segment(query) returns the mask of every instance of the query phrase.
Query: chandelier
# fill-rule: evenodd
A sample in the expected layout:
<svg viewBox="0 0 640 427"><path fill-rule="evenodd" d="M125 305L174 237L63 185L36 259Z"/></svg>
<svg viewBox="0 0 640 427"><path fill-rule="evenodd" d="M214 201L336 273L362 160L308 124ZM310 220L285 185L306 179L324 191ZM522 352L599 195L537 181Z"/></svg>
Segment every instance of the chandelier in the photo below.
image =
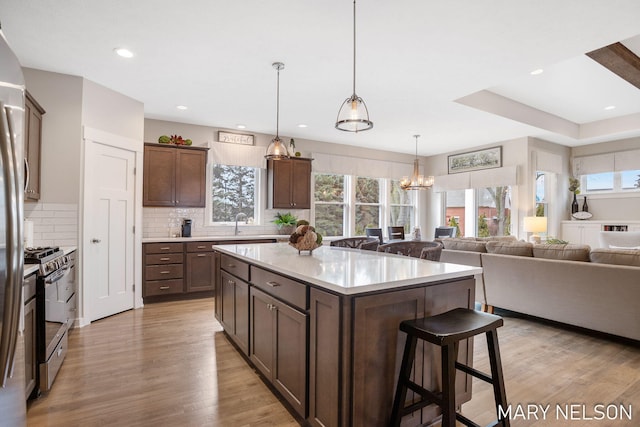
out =
<svg viewBox="0 0 640 427"><path fill-rule="evenodd" d="M433 186L434 182L434 177L421 175L419 171L419 163L417 149L418 143L418 139L421 135L413 135L416 139L416 157L414 161L413 168L413 174L410 180L408 176L404 176L400 182L401 189L406 190L424 190L429 189Z"/></svg>

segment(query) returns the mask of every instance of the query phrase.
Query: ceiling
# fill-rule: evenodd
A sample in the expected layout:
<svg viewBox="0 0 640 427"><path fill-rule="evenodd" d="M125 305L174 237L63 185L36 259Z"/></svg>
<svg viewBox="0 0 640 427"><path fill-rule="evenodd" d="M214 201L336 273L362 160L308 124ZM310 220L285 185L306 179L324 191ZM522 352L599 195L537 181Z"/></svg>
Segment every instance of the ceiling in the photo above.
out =
<svg viewBox="0 0 640 427"><path fill-rule="evenodd" d="M415 151L414 134L420 134L419 154L432 155L528 136L573 146L640 135L640 91L584 54L619 41L640 56L640 2L636 0L537 0L462 0L451 2L428 0L360 0L357 5L357 94L366 101L374 129L356 134L337 131L334 125L340 104L352 94L352 1L342 0L235 0L108 0L0 0L0 21L4 33L23 66L85 77L144 103L145 117L232 129L243 123L247 132L276 133L276 73L271 64L277 60L286 63L280 78L280 135L408 153ZM136 54L127 60L113 54L117 47L126 47ZM543 74L530 75L535 69L544 69Z"/></svg>

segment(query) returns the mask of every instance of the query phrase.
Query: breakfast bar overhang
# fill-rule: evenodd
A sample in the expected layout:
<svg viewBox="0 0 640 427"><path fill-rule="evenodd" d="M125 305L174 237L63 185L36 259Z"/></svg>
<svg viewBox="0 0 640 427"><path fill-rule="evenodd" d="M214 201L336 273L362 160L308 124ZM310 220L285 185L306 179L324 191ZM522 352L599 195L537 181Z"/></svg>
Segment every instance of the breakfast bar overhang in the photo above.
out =
<svg viewBox="0 0 640 427"><path fill-rule="evenodd" d="M397 255L325 246L301 254L286 243L263 244L215 245L216 291L216 315L230 339L288 404L299 419L316 426L363 426L384 425L388 422L404 343L404 334L397 331L400 321L438 314L457 307L473 308L475 299L475 276L482 272L481 268L429 261ZM425 343L418 351L413 371L415 381L433 390L440 389L439 351ZM404 419L405 425L423 425L438 416L437 408L429 406ZM456 384L458 405L471 398L471 379L460 372ZM459 350L458 361L472 365L473 341L468 340Z"/></svg>

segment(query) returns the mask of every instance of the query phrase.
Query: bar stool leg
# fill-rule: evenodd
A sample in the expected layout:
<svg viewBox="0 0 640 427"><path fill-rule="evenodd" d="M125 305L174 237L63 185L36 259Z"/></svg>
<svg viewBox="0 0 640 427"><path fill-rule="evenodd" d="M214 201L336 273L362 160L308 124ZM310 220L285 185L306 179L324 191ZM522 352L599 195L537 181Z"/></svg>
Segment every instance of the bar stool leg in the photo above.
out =
<svg viewBox="0 0 640 427"><path fill-rule="evenodd" d="M446 345L441 346L442 368L442 410L443 414L442 419L442 427L456 427L455 386L456 370L455 363L457 359L457 343Z"/></svg>
<svg viewBox="0 0 640 427"><path fill-rule="evenodd" d="M502 369L497 333L497 330L493 329L494 330L487 331L486 334L493 384L495 404L496 406L496 415L500 414L499 408L501 407L506 410L507 406L507 401ZM503 427L510 427L510 421L508 417L500 420Z"/></svg>
<svg viewBox="0 0 640 427"><path fill-rule="evenodd" d="M409 381L413 365L417 341L417 337L413 335L407 335L399 376L398 386L397 386L389 425L392 427L399 427L400 425L403 414L403 409L405 404L407 391L407 381Z"/></svg>

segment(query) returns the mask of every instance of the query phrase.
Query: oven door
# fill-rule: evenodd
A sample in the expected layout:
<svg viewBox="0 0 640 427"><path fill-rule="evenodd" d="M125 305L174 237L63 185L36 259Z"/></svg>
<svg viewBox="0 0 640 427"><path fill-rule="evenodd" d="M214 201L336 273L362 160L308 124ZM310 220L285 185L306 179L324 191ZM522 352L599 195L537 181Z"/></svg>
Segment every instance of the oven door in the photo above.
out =
<svg viewBox="0 0 640 427"><path fill-rule="evenodd" d="M69 312L66 302L74 295L73 279L71 279L73 270L69 264L44 277L44 311L45 329L46 359L48 359L57 346L60 340L68 328Z"/></svg>

